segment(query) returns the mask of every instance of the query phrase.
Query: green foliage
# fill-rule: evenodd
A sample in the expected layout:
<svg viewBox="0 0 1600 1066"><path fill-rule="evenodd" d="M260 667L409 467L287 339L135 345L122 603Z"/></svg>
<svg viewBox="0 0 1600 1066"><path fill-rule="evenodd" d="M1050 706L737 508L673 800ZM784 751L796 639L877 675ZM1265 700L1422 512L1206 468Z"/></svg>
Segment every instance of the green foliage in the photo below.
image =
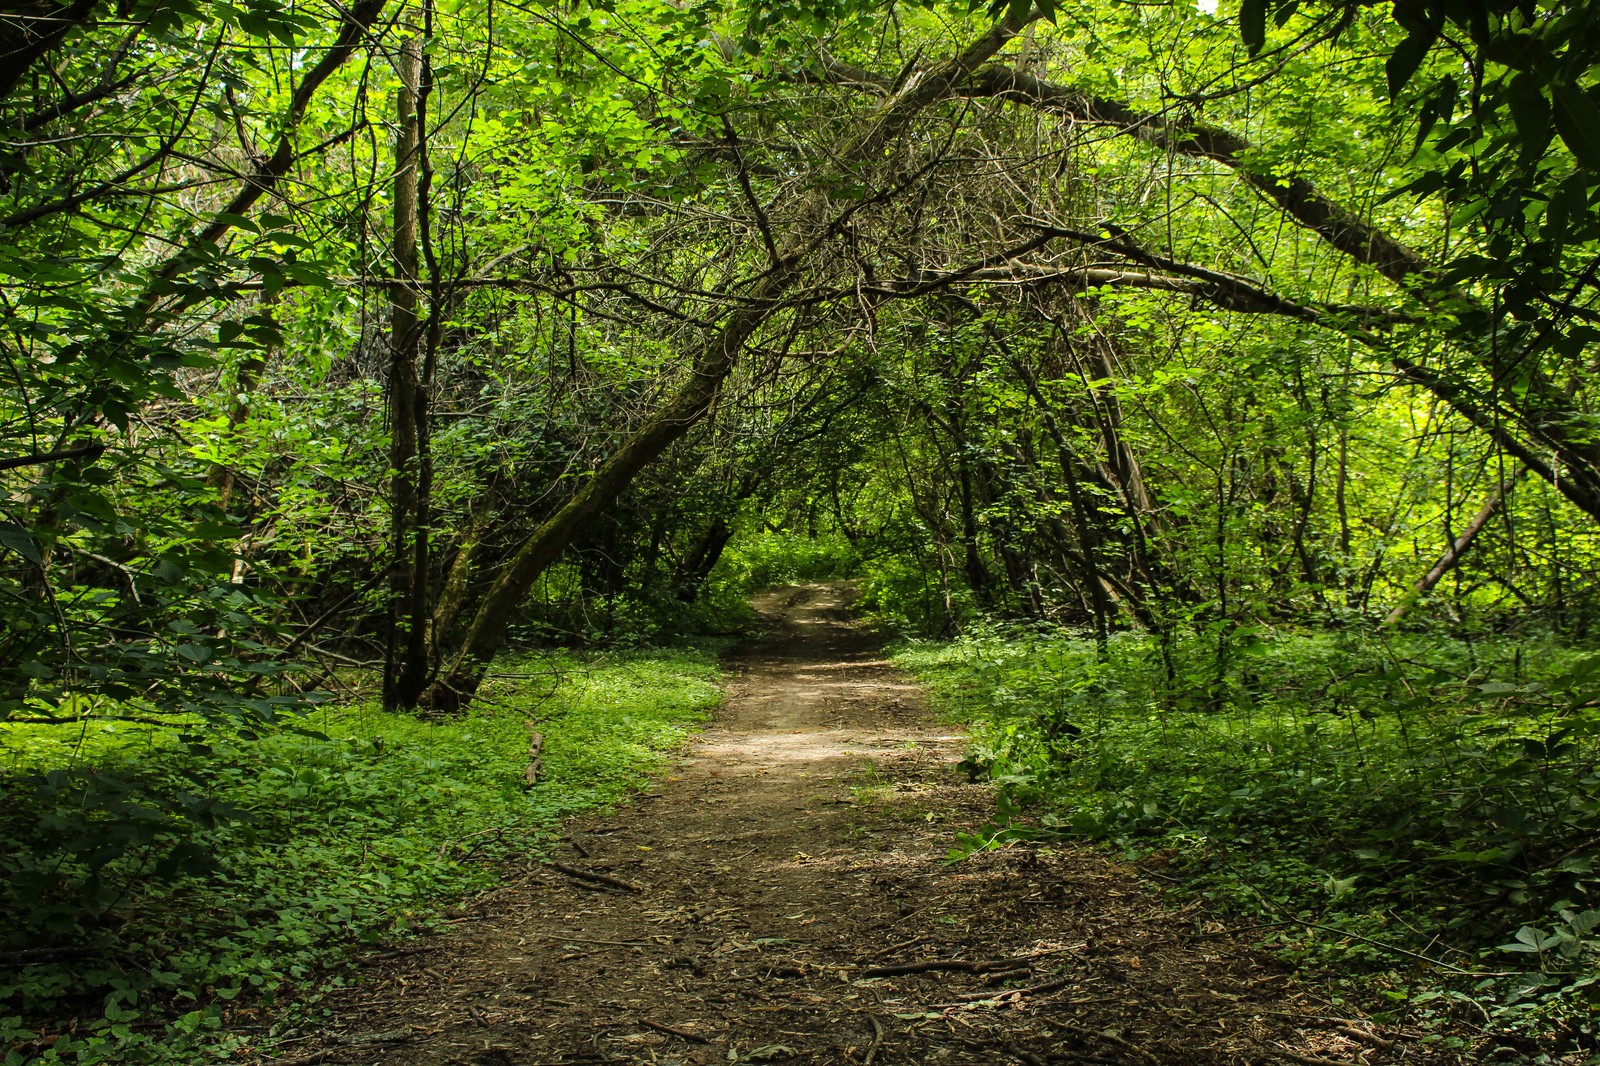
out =
<svg viewBox="0 0 1600 1066"><path fill-rule="evenodd" d="M953 586L949 576L920 559L910 559L898 554L885 554L872 559L865 568L866 577L857 606L887 628L910 635L931 637L948 634L953 626L978 617L972 591L958 582Z"/></svg>
<svg viewBox="0 0 1600 1066"><path fill-rule="evenodd" d="M69 742L31 727L0 727L12 763L0 781L5 793L0 906L8 918L0 956L0 1040L16 1048L8 1062L117 1063L196 1062L242 1050L244 1037L223 1035L219 1026L229 1003L275 1003L304 996L310 980L350 950L426 928L449 900L495 884L501 864L540 850L559 820L579 811L609 806L640 785L719 697L713 663L687 651L589 657L550 654L512 663L526 679L497 681L466 718L432 721L378 711L368 704L326 706L295 730L276 730L251 743L228 739L184 746L162 731L96 724ZM523 788L531 726L543 733L543 777L532 790ZM103 852L85 847L85 833L98 834Z"/></svg>
<svg viewBox="0 0 1600 1066"><path fill-rule="evenodd" d="M995 847L1016 839L1068 836L1116 844L1144 861L1145 868L1226 910L1254 915L1278 928L1273 942L1291 955L1352 973L1393 1016L1422 1020L1463 997L1477 999L1498 1025L1592 1049L1600 984L1600 774L1595 771L1600 745L1600 657L1550 645L1268 630L1240 635L1220 703L1211 697L1215 650L1204 636L1180 643L1173 686L1153 642L1133 634L1115 638L1102 657L1092 643L1053 633L1010 629L972 633L955 645L906 647L898 658L931 684L945 710L972 722L973 746L965 766L1002 784L1000 818L964 847ZM1445 964L1406 976L1423 955Z"/></svg>
<svg viewBox="0 0 1600 1066"><path fill-rule="evenodd" d="M273 660L275 596L232 582L233 547L243 531L199 470L179 459L165 436L141 437L149 424L169 421L191 386L231 358L268 351L283 340L277 322L254 307L215 317L215 304L240 275L256 278L263 293L326 285L328 264L287 215L267 211L252 219L222 208L227 201L182 201L170 194L193 186L189 179L159 178L174 151L214 157L209 120L230 112L240 137L268 147L302 120L272 76L258 77L287 50L262 51L269 40L320 51L333 43L340 23L264 5L139 3L118 10L125 21L116 33L96 33L99 3L62 11L68 46L50 57L53 78L23 77L0 101L0 120L12 137L30 140L22 155L0 158L0 282L5 292L7 392L0 400L0 450L17 463L4 473L7 500L0 539L0 718L75 720L89 706L97 713L203 719L226 729L271 723L282 703L255 693L279 667ZM147 245L130 245L129 233L162 234ZM323 114L305 120L306 128L341 120ZM76 95L63 87L69 82L97 88ZM267 156L238 166L265 166Z"/></svg>
<svg viewBox="0 0 1600 1066"><path fill-rule="evenodd" d="M852 545L837 533L813 535L782 529L775 531L762 527L731 541L712 579L721 588L737 596L786 584L850 576L858 570L860 562Z"/></svg>

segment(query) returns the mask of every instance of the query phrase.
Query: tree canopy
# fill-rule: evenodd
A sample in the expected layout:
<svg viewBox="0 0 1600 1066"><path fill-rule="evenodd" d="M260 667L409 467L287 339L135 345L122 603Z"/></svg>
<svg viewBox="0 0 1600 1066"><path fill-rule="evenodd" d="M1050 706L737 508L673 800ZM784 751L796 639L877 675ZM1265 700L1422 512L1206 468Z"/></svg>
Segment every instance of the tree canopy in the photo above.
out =
<svg viewBox="0 0 1600 1066"><path fill-rule="evenodd" d="M1369 611L1389 600L1385 544L1414 514L1366 492L1350 514L1352 477L1404 469L1382 440L1349 442L1364 419L1409 425L1420 402L1474 456L1446 492L1471 497L1525 469L1567 501L1552 514L1583 544L1600 502L1586 391L1594 273L1593 32L1582 6L1248 4L1238 18L1181 5L995 8L996 22L943 9L400 6L37 5L7 17L5 246L9 334L11 714L54 715L66 699L270 715L261 677L328 632L386 647L390 702L459 704L550 567L598 550L621 572L642 547L654 573L605 579L645 603L706 576L665 572L705 535L776 490L816 495L769 459L839 443L800 397L891 404L914 422L938 494L959 490L968 592L999 583L1031 611L1087 610L1104 626L1151 623L1156 601L1218 599L1179 557L1210 522L1178 502L1225 465L1262 500L1261 521L1292 530L1296 558L1250 596L1339 595ZM615 528L661 478L707 496L636 531ZM883 480L881 423L851 434L833 481ZM1149 479L1153 434L1191 443L1198 424L1215 450ZM765 431L801 444L740 447Z"/></svg>

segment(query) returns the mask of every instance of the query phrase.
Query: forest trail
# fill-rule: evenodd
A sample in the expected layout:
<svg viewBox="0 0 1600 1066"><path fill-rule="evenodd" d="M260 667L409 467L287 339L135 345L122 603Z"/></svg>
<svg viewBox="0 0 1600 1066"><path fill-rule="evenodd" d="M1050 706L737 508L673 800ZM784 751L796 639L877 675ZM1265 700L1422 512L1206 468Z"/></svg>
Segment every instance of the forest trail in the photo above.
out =
<svg viewBox="0 0 1600 1066"><path fill-rule="evenodd" d="M1129 868L1098 854L1057 847L1017 847L945 863L955 833L982 823L993 801L955 769L964 739L931 719L918 688L880 657L879 642L847 620L848 585L807 585L758 598L768 633L736 656L729 699L677 766L623 810L576 822L555 858L563 866L638 886L630 892L535 864L455 920L457 932L372 964L363 983L328 997L328 1028L291 1047L278 1062L522 1066L593 1063L974 1063L1380 1063L1423 1060L1417 1046L1342 1017L1221 922L1161 904Z"/></svg>

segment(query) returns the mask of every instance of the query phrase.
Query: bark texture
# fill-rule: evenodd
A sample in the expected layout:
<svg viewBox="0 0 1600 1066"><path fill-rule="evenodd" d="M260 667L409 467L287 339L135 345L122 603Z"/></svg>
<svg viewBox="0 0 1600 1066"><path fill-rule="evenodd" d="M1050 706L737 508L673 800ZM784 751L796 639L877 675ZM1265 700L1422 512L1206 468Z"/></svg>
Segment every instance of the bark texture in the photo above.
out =
<svg viewBox="0 0 1600 1066"><path fill-rule="evenodd" d="M418 218L421 145L419 102L421 87L421 41L413 34L401 42L398 57L397 138L393 212L393 255L395 276L390 291L390 351L387 410L390 427L390 602L382 700L385 708L414 705L426 683L429 665L428 569L429 559L428 503L420 476L422 424L427 417L427 397L418 377L420 356Z"/></svg>

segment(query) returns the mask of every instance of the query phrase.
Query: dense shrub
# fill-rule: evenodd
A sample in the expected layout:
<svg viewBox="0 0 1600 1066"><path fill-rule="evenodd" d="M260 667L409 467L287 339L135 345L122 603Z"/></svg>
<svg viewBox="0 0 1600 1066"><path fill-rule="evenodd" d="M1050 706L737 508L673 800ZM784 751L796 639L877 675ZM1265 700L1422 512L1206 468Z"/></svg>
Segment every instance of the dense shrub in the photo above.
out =
<svg viewBox="0 0 1600 1066"><path fill-rule="evenodd" d="M1201 638L1179 646L1174 686L1152 641L1132 634L1113 640L1102 658L1091 642L1031 630L987 630L946 646L907 646L899 659L932 684L945 709L974 723L968 769L1002 783L1001 812L994 825L964 843L970 850L1043 835L1108 841L1143 859L1152 872L1227 909L1273 923L1278 946L1309 961L1337 962L1398 1014L1416 1018L1471 999L1502 1029L1542 1033L1550 1045L1594 1049L1600 1006L1600 716L1600 657L1546 647L1536 659L1516 643L1262 631L1234 647L1220 702L1214 697L1214 644Z"/></svg>
<svg viewBox="0 0 1600 1066"><path fill-rule="evenodd" d="M750 535L739 537L730 543L713 575L715 586L736 595L785 584L850 576L861 564L851 544L839 534L815 536L788 530L773 531L762 529Z"/></svg>

